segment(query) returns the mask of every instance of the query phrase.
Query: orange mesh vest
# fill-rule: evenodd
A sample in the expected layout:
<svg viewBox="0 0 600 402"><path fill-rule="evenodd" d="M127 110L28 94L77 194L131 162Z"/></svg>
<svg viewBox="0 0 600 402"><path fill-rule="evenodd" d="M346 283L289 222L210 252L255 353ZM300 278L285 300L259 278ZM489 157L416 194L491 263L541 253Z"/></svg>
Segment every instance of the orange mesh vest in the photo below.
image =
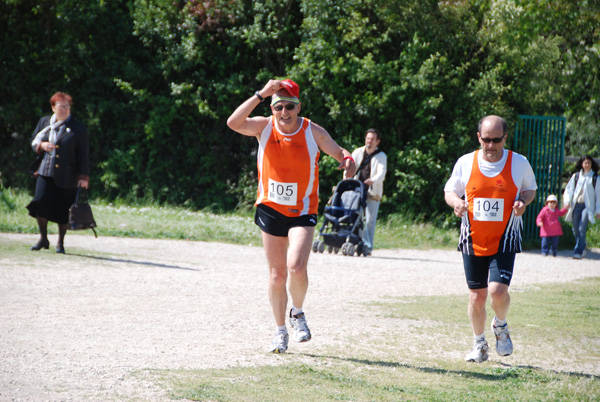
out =
<svg viewBox="0 0 600 402"><path fill-rule="evenodd" d="M521 244L522 221L520 217L514 216L512 208L518 192L518 188L513 181L512 172L512 161L513 153L509 150L505 165L501 173L492 178L484 176L479 169L478 156L479 151L475 151L473 162L472 171L466 187L466 193L468 204L468 214L462 220L459 248L463 253L479 256L490 256L495 254L499 251L506 252L521 252Z"/></svg>
<svg viewBox="0 0 600 402"><path fill-rule="evenodd" d="M263 204L289 217L295 217L310 214L317 214L318 202L318 163L320 152L312 133L310 120L303 118L300 128L293 134L285 134L278 131L272 117L261 134L257 159L257 165L259 180L256 205Z"/></svg>

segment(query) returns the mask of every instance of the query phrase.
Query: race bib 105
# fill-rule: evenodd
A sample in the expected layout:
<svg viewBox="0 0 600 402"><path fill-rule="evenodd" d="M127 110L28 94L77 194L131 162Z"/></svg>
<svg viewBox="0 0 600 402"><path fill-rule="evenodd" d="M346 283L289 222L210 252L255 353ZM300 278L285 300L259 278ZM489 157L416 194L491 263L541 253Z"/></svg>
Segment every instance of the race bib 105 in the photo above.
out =
<svg viewBox="0 0 600 402"><path fill-rule="evenodd" d="M273 180L269 178L268 189L268 199L273 202L283 205L293 206L297 204L298 183L284 183Z"/></svg>

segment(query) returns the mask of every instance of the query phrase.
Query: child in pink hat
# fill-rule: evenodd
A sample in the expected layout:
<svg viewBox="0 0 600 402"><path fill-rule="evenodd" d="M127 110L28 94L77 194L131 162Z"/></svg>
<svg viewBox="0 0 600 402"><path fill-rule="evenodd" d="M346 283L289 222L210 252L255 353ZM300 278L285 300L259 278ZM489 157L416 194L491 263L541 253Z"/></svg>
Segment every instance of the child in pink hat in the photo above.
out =
<svg viewBox="0 0 600 402"><path fill-rule="evenodd" d="M544 257L550 254L556 257L558 249L559 237L563 234L561 225L559 221L559 217L563 216L570 210L568 205L559 210L557 209L558 201L556 195L548 195L545 205L537 216L536 222L540 229L540 235L542 239L541 246L541 252Z"/></svg>

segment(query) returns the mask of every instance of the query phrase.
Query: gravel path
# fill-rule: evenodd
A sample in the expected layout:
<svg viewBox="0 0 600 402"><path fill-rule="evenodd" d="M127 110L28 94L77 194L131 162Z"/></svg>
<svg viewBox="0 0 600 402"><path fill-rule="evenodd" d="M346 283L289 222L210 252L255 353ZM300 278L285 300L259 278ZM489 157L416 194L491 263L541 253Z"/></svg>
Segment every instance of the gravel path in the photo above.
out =
<svg viewBox="0 0 600 402"><path fill-rule="evenodd" d="M167 240L150 240L80 235L68 235L66 244L67 255L57 255L53 250L28 253L22 258L9 258L1 247L9 242L20 242L25 249L36 241L36 235L0 234L0 401L83 401L130 400L169 401L164 390L143 374L146 369L194 369L273 364L273 356L265 352L275 328L267 299L267 268L262 248L214 243ZM361 310L361 304L396 296L466 294L461 256L457 251L377 250L371 258L344 257L340 255L313 254L309 263L310 286L305 308L314 338L310 343L290 345L290 352L311 352L334 345L353 331L358 333L380 330L382 323ZM565 250L558 258L542 257L536 253L518 254L513 287L520 288L551 282L565 282L592 276L600 276L600 250L596 249L581 261L573 261ZM348 328L348 313L362 320L360 328ZM51 244L55 244L56 236L50 236Z"/></svg>

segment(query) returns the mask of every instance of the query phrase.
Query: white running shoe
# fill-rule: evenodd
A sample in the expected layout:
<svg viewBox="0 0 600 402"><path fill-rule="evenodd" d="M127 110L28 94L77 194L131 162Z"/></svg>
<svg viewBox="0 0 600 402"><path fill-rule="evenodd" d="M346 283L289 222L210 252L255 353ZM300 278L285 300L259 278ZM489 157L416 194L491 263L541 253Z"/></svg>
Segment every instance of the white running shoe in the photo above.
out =
<svg viewBox="0 0 600 402"><path fill-rule="evenodd" d="M513 345L510 337L510 333L508 329L508 325L500 326L497 327L494 325L495 319L492 322L491 328L495 335L496 339L496 349L497 353L501 356L508 356L512 354L513 350Z"/></svg>
<svg viewBox="0 0 600 402"><path fill-rule="evenodd" d="M289 337L288 333L281 333L276 335L271 344L269 351L270 353L274 353L278 354L281 353L285 353L288 347L288 343Z"/></svg>
<svg viewBox="0 0 600 402"><path fill-rule="evenodd" d="M489 347L487 341L474 341L473 350L465 356L465 362L473 362L480 363L484 361L488 360L489 356L488 353Z"/></svg>
<svg viewBox="0 0 600 402"><path fill-rule="evenodd" d="M294 335L293 337L295 342L305 342L311 340L311 334L306 322L305 315L303 312L298 314L294 316L292 314L292 310L290 310L289 316L290 324L294 330Z"/></svg>

